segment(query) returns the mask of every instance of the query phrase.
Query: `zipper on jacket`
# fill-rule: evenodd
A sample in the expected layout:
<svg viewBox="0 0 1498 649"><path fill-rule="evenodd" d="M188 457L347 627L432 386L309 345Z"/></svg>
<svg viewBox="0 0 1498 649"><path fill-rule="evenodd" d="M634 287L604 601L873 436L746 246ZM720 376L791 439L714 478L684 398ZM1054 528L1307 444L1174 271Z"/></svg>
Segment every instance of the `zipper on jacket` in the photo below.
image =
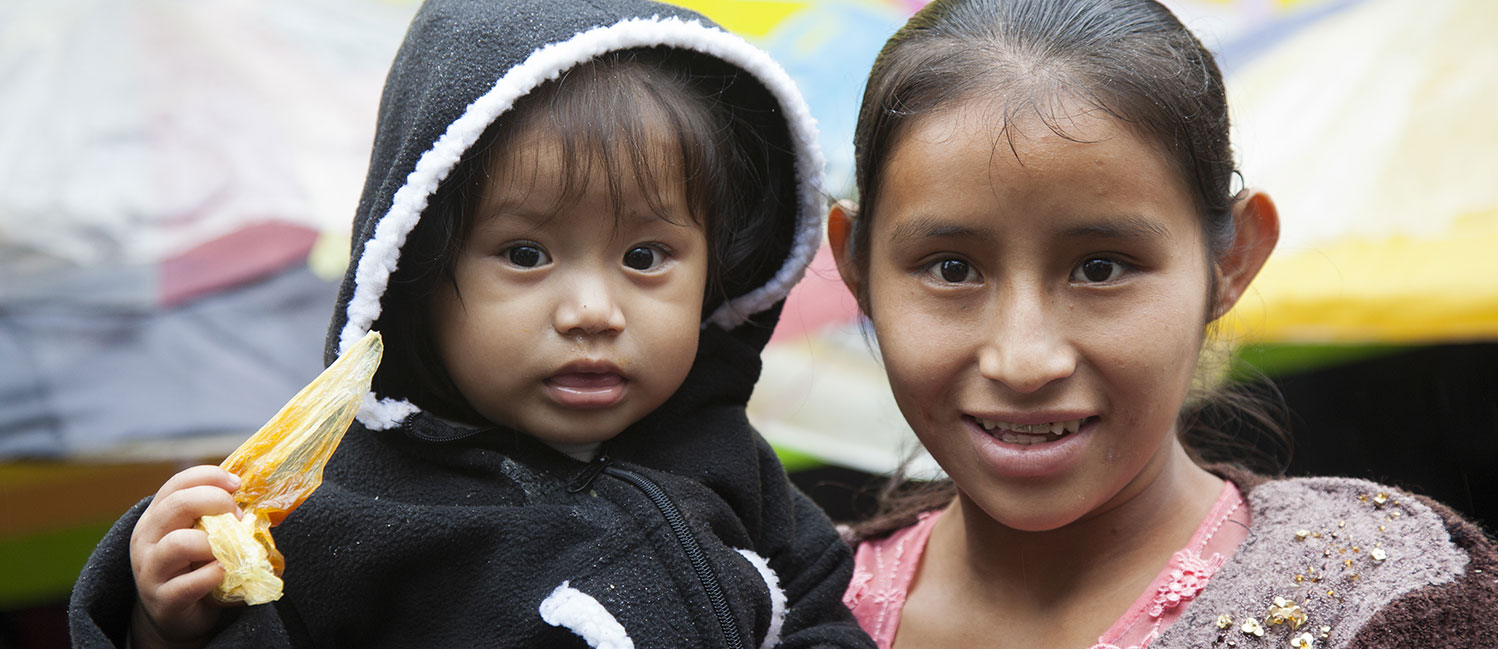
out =
<svg viewBox="0 0 1498 649"><path fill-rule="evenodd" d="M425 442L445 443L464 440L475 436L490 429L458 427L449 427L453 430L444 430L416 417L411 417L401 423L401 428L410 437Z"/></svg>
<svg viewBox="0 0 1498 649"><path fill-rule="evenodd" d="M719 621L725 640L725 647L732 649L743 649L743 643L737 623L728 607L727 600L721 585L699 544L689 528L684 517L666 493L651 480L640 474L616 467L608 466L605 456L599 456L604 462L595 461L583 475L593 474L588 481L598 473L591 470L593 466L634 486L643 492L661 512L684 551L706 592L710 603Z"/></svg>
<svg viewBox="0 0 1498 649"><path fill-rule="evenodd" d="M567 493L578 493L588 489L599 474L601 474L612 460L606 453L601 452L567 487Z"/></svg>

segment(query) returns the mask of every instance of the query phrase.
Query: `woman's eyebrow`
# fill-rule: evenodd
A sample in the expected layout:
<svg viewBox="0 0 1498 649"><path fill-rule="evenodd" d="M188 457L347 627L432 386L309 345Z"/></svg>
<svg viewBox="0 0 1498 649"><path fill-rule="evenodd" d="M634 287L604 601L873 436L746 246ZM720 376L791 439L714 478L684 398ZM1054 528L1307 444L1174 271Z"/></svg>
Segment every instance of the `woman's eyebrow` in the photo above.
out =
<svg viewBox="0 0 1498 649"><path fill-rule="evenodd" d="M1058 234L1070 238L1138 239L1171 239L1171 232L1156 220L1134 215L1120 215L1064 227ZM982 229L967 225L954 223L933 217L916 217L904 220L892 227L889 236L891 242L898 243L925 239L967 237L983 235Z"/></svg>
<svg viewBox="0 0 1498 649"><path fill-rule="evenodd" d="M900 243L925 239L964 237L973 236L980 233L978 229L966 225L956 224L930 217L915 217L898 222L890 231L889 240L893 243Z"/></svg>
<svg viewBox="0 0 1498 649"><path fill-rule="evenodd" d="M1156 220L1134 215L1120 215L1067 227L1061 231L1062 236L1080 238L1127 239L1171 239L1171 232Z"/></svg>

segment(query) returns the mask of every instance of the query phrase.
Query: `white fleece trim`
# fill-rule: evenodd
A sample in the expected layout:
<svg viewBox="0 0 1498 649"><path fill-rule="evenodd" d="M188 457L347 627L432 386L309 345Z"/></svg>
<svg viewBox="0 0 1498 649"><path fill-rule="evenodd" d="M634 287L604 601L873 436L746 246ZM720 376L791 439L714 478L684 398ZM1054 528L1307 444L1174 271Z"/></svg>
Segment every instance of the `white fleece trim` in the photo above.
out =
<svg viewBox="0 0 1498 649"><path fill-rule="evenodd" d="M568 581L564 581L541 602L538 609L543 621L550 625L567 629L580 637L593 649L634 649L633 642L624 628L601 603L591 596L571 587Z"/></svg>
<svg viewBox="0 0 1498 649"><path fill-rule="evenodd" d="M372 392L366 393L356 416L361 423L371 430L383 430L396 427L405 419L419 410L416 406L406 401L386 398L377 400Z"/></svg>
<svg viewBox="0 0 1498 649"><path fill-rule="evenodd" d="M770 594L771 602L771 620L764 641L760 644L760 649L770 649L779 643L782 628L786 611L786 596L779 584L778 576L763 557L748 549L737 549L738 553L751 563L758 571L765 582Z"/></svg>
<svg viewBox="0 0 1498 649"><path fill-rule="evenodd" d="M355 271L355 287L346 311L347 320L340 334L340 354L365 335L380 314L380 300L396 267L401 247L439 184L495 118L511 108L519 98L568 69L607 52L644 46L668 46L705 53L736 65L757 78L778 101L786 119L795 151L798 202L798 223L786 261L767 284L722 304L703 322L730 330L784 298L801 278L821 244L823 211L822 176L825 160L817 142L815 120L788 73L765 52L737 36L698 22L658 17L628 19L607 27L598 27L538 49L522 63L510 69L487 93L473 101L420 158L365 245ZM407 416L418 409L412 404L387 399L361 410L358 420L371 429L382 430L398 424L397 414Z"/></svg>

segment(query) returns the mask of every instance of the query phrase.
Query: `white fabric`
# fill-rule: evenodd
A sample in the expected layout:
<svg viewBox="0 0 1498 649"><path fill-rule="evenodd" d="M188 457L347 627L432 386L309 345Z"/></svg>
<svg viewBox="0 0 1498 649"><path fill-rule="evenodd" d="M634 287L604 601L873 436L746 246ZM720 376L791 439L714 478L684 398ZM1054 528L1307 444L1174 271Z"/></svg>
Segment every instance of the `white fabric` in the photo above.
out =
<svg viewBox="0 0 1498 649"><path fill-rule="evenodd" d="M595 649L633 649L633 642L625 630L600 602L591 596L571 587L569 582L564 581L539 605L539 612L543 620L548 624L570 630Z"/></svg>
<svg viewBox="0 0 1498 649"><path fill-rule="evenodd" d="M780 635L784 620L787 597L779 583L778 576L763 557L749 549L738 549L737 552L750 562L757 570L765 582L770 594L771 602L771 620L765 638L761 644L759 649L770 649L779 643Z"/></svg>

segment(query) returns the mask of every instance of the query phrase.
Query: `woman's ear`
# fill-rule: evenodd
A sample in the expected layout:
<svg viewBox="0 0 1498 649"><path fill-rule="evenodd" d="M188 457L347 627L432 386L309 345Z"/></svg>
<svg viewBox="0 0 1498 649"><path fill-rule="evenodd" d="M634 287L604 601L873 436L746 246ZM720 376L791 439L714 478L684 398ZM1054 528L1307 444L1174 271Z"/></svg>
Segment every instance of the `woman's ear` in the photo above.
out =
<svg viewBox="0 0 1498 649"><path fill-rule="evenodd" d="M1213 311L1213 320L1225 314L1236 304L1263 266L1276 245L1279 235L1279 223L1277 209L1269 195L1259 190L1247 190L1234 202L1233 211L1235 237L1230 250L1218 261L1217 270L1219 276L1217 302Z"/></svg>
<svg viewBox="0 0 1498 649"><path fill-rule="evenodd" d="M853 259L853 254L850 249L852 222L856 208L850 201L837 201L830 208L828 218L828 238L839 275L852 294L861 301L860 280L857 265Z"/></svg>

